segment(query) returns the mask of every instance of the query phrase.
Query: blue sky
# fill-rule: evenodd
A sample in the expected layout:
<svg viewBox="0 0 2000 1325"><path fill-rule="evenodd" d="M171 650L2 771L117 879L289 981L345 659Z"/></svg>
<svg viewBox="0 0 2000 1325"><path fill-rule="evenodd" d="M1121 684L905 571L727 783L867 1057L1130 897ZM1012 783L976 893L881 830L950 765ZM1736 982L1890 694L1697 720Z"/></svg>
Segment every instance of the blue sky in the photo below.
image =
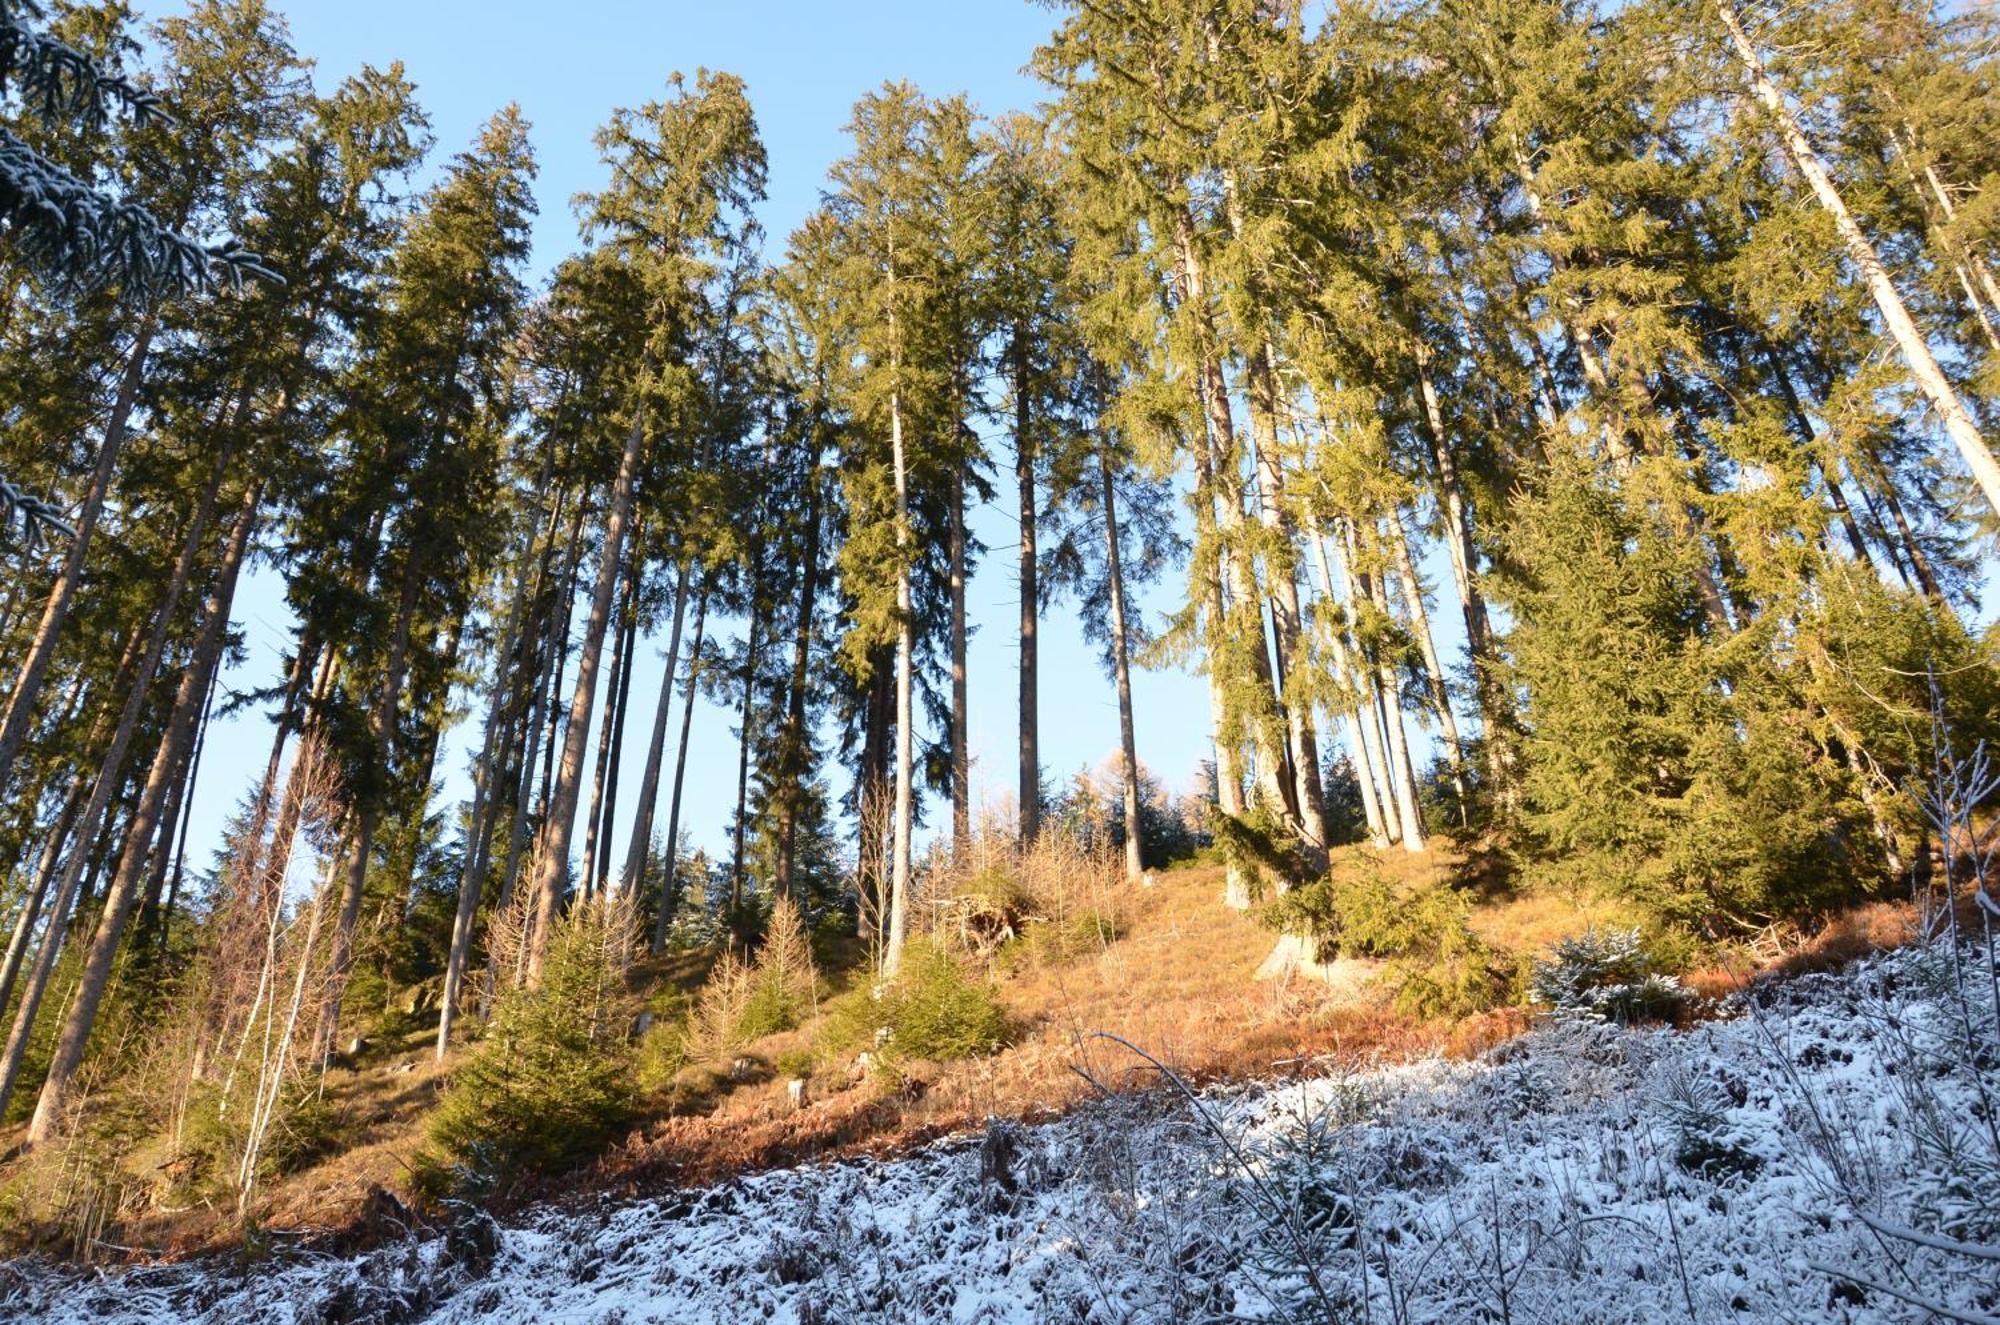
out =
<svg viewBox="0 0 2000 1325"><path fill-rule="evenodd" d="M1055 23L1054 13L1026 0L974 0L948 5L885 0L835 5L782 0L737 4L577 0L561 5L514 0L279 0L300 51L317 62L316 82L324 90L365 63L403 62L433 123L436 163L469 144L482 121L509 100L518 102L531 123L540 166L534 264L538 277L579 242L570 199L602 182L591 135L613 108L660 96L669 73L704 66L746 78L770 158L769 201L761 214L771 255L818 201L828 167L846 152L845 126L855 99L889 79L908 79L929 94L967 93L985 114L1033 106L1043 91L1021 68ZM1015 786L1016 594L1012 558L1017 526L1004 508L978 512L973 528L993 550L970 586L972 741L975 794L999 798ZM1117 736L1115 698L1067 605L1056 605L1044 623L1040 695L1044 774L1054 782L1114 754ZM1173 787L1185 787L1209 752L1206 686L1198 676L1168 671L1134 678L1140 759ZM251 713L213 728L192 815L191 865L205 866L226 818L262 765L271 732L262 713ZM736 757L732 714L697 709L683 822L711 851L724 848L733 807ZM235 613L247 632L248 656L225 683L241 689L273 683L291 631L275 577L267 573L246 582ZM636 669L626 749L643 750L659 678L659 641L648 641ZM440 762L448 802L469 796L467 764L480 718L475 696ZM1143 597L1155 618L1180 598L1181 574L1171 571L1168 582ZM639 757L630 757L616 837L621 849L632 810ZM147 11L161 16L179 7L162 3Z"/></svg>

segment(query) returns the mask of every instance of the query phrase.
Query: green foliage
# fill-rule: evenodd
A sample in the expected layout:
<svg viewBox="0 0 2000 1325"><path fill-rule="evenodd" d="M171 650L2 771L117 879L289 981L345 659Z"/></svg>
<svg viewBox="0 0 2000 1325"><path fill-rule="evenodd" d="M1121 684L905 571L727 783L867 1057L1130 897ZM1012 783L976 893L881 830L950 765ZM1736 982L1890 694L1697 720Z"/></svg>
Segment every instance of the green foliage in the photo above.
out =
<svg viewBox="0 0 2000 1325"><path fill-rule="evenodd" d="M429 1123L430 1150L424 1166L431 1183L448 1182L451 1165L533 1171L555 1169L595 1150L629 1119L634 1102L633 1053L626 1033L633 1005L623 986L631 922L629 912L618 904L583 901L560 919L550 939L540 987L510 991L501 998L489 1031L471 1060L455 1074Z"/></svg>
<svg viewBox="0 0 2000 1325"><path fill-rule="evenodd" d="M898 1058L942 1061L981 1056L995 1052L1011 1039L1010 1027L991 983L974 977L954 954L938 943L913 941L905 951L902 970L895 980L871 989L856 991L829 1008L826 1043L839 1048L880 1049ZM886 1040L878 1046L878 1030L887 1030Z"/></svg>
<svg viewBox="0 0 2000 1325"><path fill-rule="evenodd" d="M1592 927L1580 935L1557 941L1547 958L1534 961L1530 988L1534 1001L1559 1014L1624 1024L1667 1018L1686 1001L1686 992L1675 977L1660 973L1638 930L1600 930Z"/></svg>
<svg viewBox="0 0 2000 1325"><path fill-rule="evenodd" d="M1364 857L1361 869L1329 875L1280 896L1263 908L1262 919L1275 930L1312 937L1322 954L1381 959L1399 1011L1425 1018L1467 1015L1494 1006L1500 999L1505 985L1490 948L1469 928L1470 904L1447 884L1432 882L1401 890L1383 878L1372 857Z"/></svg>

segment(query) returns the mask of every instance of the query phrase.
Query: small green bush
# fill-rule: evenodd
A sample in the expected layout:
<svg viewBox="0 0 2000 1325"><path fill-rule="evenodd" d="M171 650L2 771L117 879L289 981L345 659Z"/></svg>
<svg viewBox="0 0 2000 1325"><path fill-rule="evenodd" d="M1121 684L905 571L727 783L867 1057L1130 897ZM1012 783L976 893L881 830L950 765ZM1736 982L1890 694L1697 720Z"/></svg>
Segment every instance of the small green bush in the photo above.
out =
<svg viewBox="0 0 2000 1325"><path fill-rule="evenodd" d="M1426 1018L1470 1015L1496 1005L1507 983L1491 949L1469 927L1470 904L1445 884L1429 883L1407 891L1398 890L1369 864L1357 872L1320 878L1275 899L1262 911L1266 923L1282 932L1314 938L1321 952L1386 960L1385 979L1395 990L1395 1007L1407 1015Z"/></svg>
<svg viewBox="0 0 2000 1325"><path fill-rule="evenodd" d="M1556 1013L1622 1024L1668 1018L1685 999L1686 991L1675 977L1660 973L1638 930L1600 930L1593 927L1574 937L1557 941L1547 959L1535 961L1530 981L1532 998Z"/></svg>
<svg viewBox="0 0 2000 1325"><path fill-rule="evenodd" d="M458 1174L492 1167L533 1171L557 1168L594 1151L631 1116L635 1100L634 1055L627 1034L632 1006L623 984L623 946L629 942L629 907L585 902L562 918L551 935L540 988L511 991L500 1000L493 1022L474 1057L455 1075L429 1124L430 1149L419 1165L420 1184L435 1194L463 1183Z"/></svg>
<svg viewBox="0 0 2000 1325"><path fill-rule="evenodd" d="M990 982L973 977L949 950L932 942L911 942L905 953L902 971L894 981L871 990L859 990L829 1007L826 1040L834 1048L877 1049L877 1029L887 1029L888 1038L881 1048L902 1058L941 1061L986 1055L1005 1046L1011 1031Z"/></svg>

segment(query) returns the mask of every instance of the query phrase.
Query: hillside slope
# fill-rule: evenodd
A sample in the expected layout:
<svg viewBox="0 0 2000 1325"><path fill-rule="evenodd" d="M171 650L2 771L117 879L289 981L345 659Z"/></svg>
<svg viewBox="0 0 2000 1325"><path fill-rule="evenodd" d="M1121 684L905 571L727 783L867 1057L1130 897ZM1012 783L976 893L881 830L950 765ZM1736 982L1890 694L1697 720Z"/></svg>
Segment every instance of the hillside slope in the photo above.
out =
<svg viewBox="0 0 2000 1325"><path fill-rule="evenodd" d="M1111 1096L1048 1125L956 1137L904 1157L769 1172L674 1196L544 1213L504 1229L472 1215L445 1236L395 1238L368 1254L181 1263L101 1277L31 1262L0 1271L0 1313L53 1322L236 1321L831 1321L1086 1322L1254 1319L1599 1321L1988 1321L2000 1309L1990 1083L1963 1052L1968 1028L1941 953L1909 949L1830 974L1762 984L1725 1019L1682 1032L1553 1022L1474 1061L1332 1069L1280 1084L1183 1095L1170 1089ZM1992 1008L1975 1005L1973 1042L1993 1045Z"/></svg>

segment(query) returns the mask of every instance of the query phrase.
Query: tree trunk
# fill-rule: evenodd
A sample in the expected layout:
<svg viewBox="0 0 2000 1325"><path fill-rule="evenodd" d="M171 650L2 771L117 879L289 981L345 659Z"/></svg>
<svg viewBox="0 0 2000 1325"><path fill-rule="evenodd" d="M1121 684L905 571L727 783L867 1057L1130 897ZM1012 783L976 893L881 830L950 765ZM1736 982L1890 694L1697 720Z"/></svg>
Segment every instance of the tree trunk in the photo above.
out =
<svg viewBox="0 0 2000 1325"><path fill-rule="evenodd" d="M1038 576L1038 516L1035 448L1028 400L1026 328L1017 326L1013 333L1015 409L1014 430L1019 531L1018 568L1019 602L1018 749L1018 818L1021 843L1030 845L1039 834L1041 778L1039 759L1038 662L1039 581Z"/></svg>
<svg viewBox="0 0 2000 1325"><path fill-rule="evenodd" d="M775 882L776 893L797 902L802 900L796 877L796 842L808 768L807 694L810 681L810 660L814 629L821 546L819 495L819 457L817 450L807 460L804 564L794 630L792 668L781 748L779 820Z"/></svg>
<svg viewBox="0 0 2000 1325"><path fill-rule="evenodd" d="M1372 672L1386 746L1384 752L1385 779L1395 807L1399 838L1405 850L1414 853L1424 850L1424 835L1415 795L1415 777L1403 722L1399 687L1393 665L1372 645L1363 640L1360 650L1364 661ZM1386 617L1386 602L1376 578L1355 568L1358 546L1352 522L1344 522L1351 601L1356 603L1367 602Z"/></svg>
<svg viewBox="0 0 2000 1325"><path fill-rule="evenodd" d="M31 726L40 691L51 667L60 635L84 572L84 564L127 433L154 334L154 322L149 315L137 334L115 392L90 481L72 531L62 570L51 588L40 622L23 660L0 723L0 788L4 788Z"/></svg>
<svg viewBox="0 0 2000 1325"><path fill-rule="evenodd" d="M648 747L620 886L634 895L641 885L648 856L668 726L670 721L674 683L678 675L680 650L693 564L691 553L681 560L675 592L673 617Z"/></svg>
<svg viewBox="0 0 2000 1325"><path fill-rule="evenodd" d="M1124 847L1127 881L1137 882L1143 874L1143 837L1129 657L1128 630L1113 471L1108 444L1100 444L1098 455L1106 544L1106 568L1114 679L1119 709L1121 774L1125 822Z"/></svg>
<svg viewBox="0 0 2000 1325"><path fill-rule="evenodd" d="M1419 646L1426 673L1427 689L1438 721L1446 755L1451 766L1454 789L1460 807L1461 827L1469 824L1468 795L1463 773L1464 761L1459 731L1450 703L1442 666L1433 638L1421 584L1399 511L1390 514L1391 543L1411 630Z"/></svg>
<svg viewBox="0 0 2000 1325"><path fill-rule="evenodd" d="M705 581L698 598L688 660L682 723L671 793L666 842L666 869L653 937L652 951L656 954L663 950L676 905L676 887L678 835L688 748L700 674L700 663L709 587Z"/></svg>
<svg viewBox="0 0 2000 1325"><path fill-rule="evenodd" d="M949 738L953 860L964 860L971 841L971 803L969 739L967 588L967 538L964 507L965 487L962 475L953 478L949 534L949 627L951 658L951 714Z"/></svg>
<svg viewBox="0 0 2000 1325"><path fill-rule="evenodd" d="M636 633L636 612L637 576L629 565L625 574L623 605L616 613L616 623L611 629L611 662L607 682L607 697L598 736L590 797L584 814L585 832L581 855L580 893L592 896L598 887L599 837L603 824L608 776L612 776L611 759L622 716L621 697L629 691L628 671L633 637Z"/></svg>
<svg viewBox="0 0 2000 1325"><path fill-rule="evenodd" d="M623 557L625 537L644 439L644 411L636 413L626 441L607 512L592 605L579 655L575 688L570 705L562 762L558 771L548 819L543 830L527 968L529 986L540 984L547 945L563 898L591 716L596 696L597 673Z"/></svg>
<svg viewBox="0 0 2000 1325"><path fill-rule="evenodd" d="M1860 270L1881 315L1917 383L1939 415L1967 467L1996 514L2000 514L2000 466L1915 323L1875 249L1847 207L1816 152L1770 76L1728 0L1717 0L1717 9L1756 96L1770 114L1794 164L1834 223L1852 260Z"/></svg>
<svg viewBox="0 0 2000 1325"><path fill-rule="evenodd" d="M200 503L188 523L187 532L91 794L80 820L74 841L87 849L107 823L107 809L123 782L126 757L166 648L178 605L197 559L227 456L219 452ZM90 850L74 850L65 864L41 947L23 991L0 1071L0 1117L4 1113L18 1079L26 1046L75 907Z"/></svg>
<svg viewBox="0 0 2000 1325"><path fill-rule="evenodd" d="M883 957L883 973L893 977L899 969L907 934L912 883L912 823L914 807L913 612L911 574L909 565L908 472L900 389L891 392L891 431L895 494L895 543L897 551L896 592L897 626L895 677L895 756L893 834L888 932Z"/></svg>
<svg viewBox="0 0 2000 1325"><path fill-rule="evenodd" d="M868 938L879 944L886 935L886 918L882 905L886 895L884 870L890 802L889 743L893 714L893 681L888 648L871 649L864 736L857 787L857 884L858 894L857 937Z"/></svg>
<svg viewBox="0 0 2000 1325"><path fill-rule="evenodd" d="M1372 685L1357 685L1358 672L1345 643L1346 617L1323 536L1316 526L1310 532L1329 615L1325 627L1341 694L1350 697L1345 713L1350 725L1355 768L1371 842L1380 850L1392 844L1391 822L1384 809L1388 798L1383 794L1380 773L1385 767L1380 755L1379 732L1372 720Z"/></svg>
<svg viewBox="0 0 2000 1325"><path fill-rule="evenodd" d="M52 822L24 902L0 968L0 1012L11 1005L13 992L40 913L47 900L62 848L82 807L82 779L73 779L58 813Z"/></svg>
<svg viewBox="0 0 2000 1325"><path fill-rule="evenodd" d="M77 992L59 1033L24 1144L33 1146L51 1139L63 1121L66 1098L93 1026L125 929L139 898L152 836L174 772L191 747L213 672L219 665L235 588L256 518L261 483L249 484L204 613L204 620L191 665L180 679L167 727L127 830L93 940L86 956ZM222 468L219 455L209 500ZM201 510L196 519L205 521L207 511Z"/></svg>
<svg viewBox="0 0 2000 1325"><path fill-rule="evenodd" d="M1514 758L1512 738L1517 722L1514 703L1498 670L1487 606L1478 583L1474 518L1458 469L1457 458L1446 433L1441 405L1429 370L1430 348L1419 342L1414 355L1433 465L1444 541L1464 624L1482 725L1487 776L1495 796L1505 803L1513 800Z"/></svg>
<svg viewBox="0 0 2000 1325"><path fill-rule="evenodd" d="M635 574L633 615L626 627L623 653L619 661L619 680L613 691L617 717L612 726L606 788L599 837L596 891L607 895L613 884L611 871L615 820L622 769L623 739L629 713L634 661L639 634L636 609L637 579Z"/></svg>
<svg viewBox="0 0 2000 1325"><path fill-rule="evenodd" d="M761 602L753 568L746 638L739 723L739 757L730 874L730 897L732 920L742 901L744 885L744 856L747 827L750 756L755 737L755 687L758 663L759 632L762 624Z"/></svg>

